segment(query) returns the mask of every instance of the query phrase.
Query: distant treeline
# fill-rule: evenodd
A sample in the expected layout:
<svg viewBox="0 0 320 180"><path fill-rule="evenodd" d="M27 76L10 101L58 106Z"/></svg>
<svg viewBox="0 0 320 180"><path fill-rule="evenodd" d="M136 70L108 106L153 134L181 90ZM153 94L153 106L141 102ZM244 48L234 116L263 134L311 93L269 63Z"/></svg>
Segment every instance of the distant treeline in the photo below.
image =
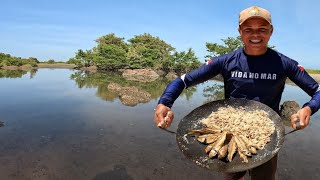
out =
<svg viewBox="0 0 320 180"><path fill-rule="evenodd" d="M156 70L162 70L166 72L172 71L180 73L186 72L196 68L202 64L196 56L192 48L185 51L178 52L174 47L159 38L146 33L134 36L134 37L126 41L123 37L118 37L113 33L112 33L102 36L95 40L97 45L91 49L85 50L80 49L75 53L75 57L70 58L66 63L77 65L79 68L84 67L95 66L100 70L136 69L145 68L150 68ZM208 54L206 58L222 55L232 51L242 46L242 43L240 37L229 37L222 40L225 45L220 45L216 43L206 43ZM44 63L38 61L37 58L32 57L25 59L18 57L13 57L8 54L0 53L0 66L20 66L26 64L30 64L35 67L39 63ZM51 64L58 63L52 59L45 62Z"/></svg>
<svg viewBox="0 0 320 180"><path fill-rule="evenodd" d="M55 60L51 59L45 62L41 62L36 58L34 57L24 58L12 56L10 54L0 53L0 68L4 66L20 66L27 65L27 64L32 66L33 67L37 67L37 64L40 63L46 63L51 64L58 63ZM61 62L61 61L59 62L60 64ZM62 63L64 63L63 61Z"/></svg>
<svg viewBox="0 0 320 180"><path fill-rule="evenodd" d="M75 56L68 61L68 63L73 63L79 66L97 66L97 68L102 70L133 69L146 68L159 69L165 71L175 71L182 72L191 70L197 67L201 64L195 55L194 51L190 48L186 51L178 52L169 44L159 38L146 33L134 37L125 42L124 38L115 36L115 33L110 33L95 40L98 45L89 50L78 50Z"/></svg>
<svg viewBox="0 0 320 180"><path fill-rule="evenodd" d="M185 51L178 52L175 48L158 37L155 37L147 33L137 35L126 41L123 37L118 37L113 33L112 33L102 36L94 41L98 44L90 50L84 50L80 49L75 53L75 57L70 58L66 63L77 65L79 68L84 67L95 66L100 70L136 69L145 68L150 68L156 70L162 70L166 72L172 71L182 73L190 71L198 67L202 64L196 56L192 48ZM221 39L224 44L213 43L207 42L205 45L208 53L205 57L206 59L226 54L243 46L240 36L235 37L228 37L225 39ZM37 58L31 57L27 58L15 57L8 54L0 53L0 67L5 65L8 66L21 66L25 64L30 64L34 67L36 67L38 63L43 63L54 64L58 62L51 59L45 62L39 62ZM306 70L311 73L320 73L320 70ZM275 48L275 46L268 46L271 48Z"/></svg>
<svg viewBox="0 0 320 180"><path fill-rule="evenodd" d="M110 70L123 69L150 68L158 70L162 70L167 72L171 71L180 72L186 72L199 67L201 63L196 56L192 48L190 48L186 51L179 52L169 44L157 37L155 37L147 33L135 36L127 41L124 40L124 38L118 37L113 33L101 37L96 40L97 46L96 46L89 50L83 50L79 49L76 53L75 57L69 59L68 63L73 63L79 66L96 66L100 69L105 70ZM216 43L206 43L206 48L209 53L206 57L208 58L225 54L243 46L240 37L229 37L226 39L222 39L225 45L220 45Z"/></svg>
<svg viewBox="0 0 320 180"><path fill-rule="evenodd" d="M36 67L39 62L37 59L38 58L30 57L26 59L27 58L16 57L12 56L9 54L0 53L0 67L5 66L3 65L10 66L20 66L24 65L29 64L34 67Z"/></svg>

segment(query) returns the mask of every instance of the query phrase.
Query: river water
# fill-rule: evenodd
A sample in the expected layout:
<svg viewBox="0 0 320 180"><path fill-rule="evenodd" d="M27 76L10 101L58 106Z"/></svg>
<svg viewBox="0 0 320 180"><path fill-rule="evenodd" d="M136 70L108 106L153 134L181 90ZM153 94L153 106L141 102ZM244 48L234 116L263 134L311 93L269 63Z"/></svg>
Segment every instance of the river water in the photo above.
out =
<svg viewBox="0 0 320 180"><path fill-rule="evenodd" d="M149 180L158 179L183 179L187 180L198 179L221 179L222 175L197 166L183 156L176 143L175 135L161 130L154 126L153 116L155 105L169 80L165 80L149 83L139 83L125 80L119 75L112 74L86 73L80 71L64 69L41 69L33 72L11 71L0 71L0 121L4 122L5 126L0 128L0 179L8 180L12 179L23 180L72 179L82 180L125 179ZM279 153L277 179L320 179L320 151L319 112L312 116L311 124L304 131L298 131L285 137L285 142ZM179 121L196 107L213 100L222 99L223 95L223 87L220 82L212 80L185 91L174 104L175 120L169 130L176 131ZM311 98L296 86L286 85L282 101L295 100L301 105ZM120 92L110 88L110 84L120 87L126 87L127 91ZM286 131L292 130L290 126L286 126Z"/></svg>

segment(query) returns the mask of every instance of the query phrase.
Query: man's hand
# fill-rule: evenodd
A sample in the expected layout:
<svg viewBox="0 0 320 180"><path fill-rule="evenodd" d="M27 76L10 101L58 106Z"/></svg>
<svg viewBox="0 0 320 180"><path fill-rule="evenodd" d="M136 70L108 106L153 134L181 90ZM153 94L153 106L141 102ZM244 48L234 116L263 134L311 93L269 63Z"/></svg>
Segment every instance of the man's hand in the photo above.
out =
<svg viewBox="0 0 320 180"><path fill-rule="evenodd" d="M292 115L291 118L292 127L295 129L296 129L296 124L294 123L298 120L300 120L300 129L303 129L308 126L310 119L311 114L312 112L310 107L308 106L305 107L301 109L295 114Z"/></svg>
<svg viewBox="0 0 320 180"><path fill-rule="evenodd" d="M171 124L173 120L174 116L174 114L169 107L166 106L162 104L158 104L155 110L154 119L154 121L157 127L162 128L168 128Z"/></svg>

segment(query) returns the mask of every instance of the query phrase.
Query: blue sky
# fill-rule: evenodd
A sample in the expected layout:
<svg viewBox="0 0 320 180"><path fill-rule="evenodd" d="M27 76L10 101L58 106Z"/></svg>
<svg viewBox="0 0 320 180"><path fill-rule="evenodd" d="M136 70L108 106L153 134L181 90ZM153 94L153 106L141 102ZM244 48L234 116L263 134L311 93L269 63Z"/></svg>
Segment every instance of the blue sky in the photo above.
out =
<svg viewBox="0 0 320 180"><path fill-rule="evenodd" d="M119 37L123 37L127 40L135 36L147 32L164 40L179 51L183 51L193 47L198 58L203 61L206 53L205 42L214 42L221 43L220 39L238 36L237 25L239 12L245 8L253 5L257 5L267 9L271 12L274 28L274 33L270 41L270 45L275 45L277 50L291 58L296 60L306 68L320 69L318 53L320 53L320 10L320 1L314 0L270 0L266 1L258 0L237 1L221 0L178 0L174 1L164 0L159 1L147 0L112 0L93 0L89 1L79 0L57 0L53 1L33 0L2 0L0 15L0 52L6 53L20 57L35 57L42 61L50 59L65 61L72 57L78 49L90 49L97 44L93 41L103 35L114 33Z"/></svg>

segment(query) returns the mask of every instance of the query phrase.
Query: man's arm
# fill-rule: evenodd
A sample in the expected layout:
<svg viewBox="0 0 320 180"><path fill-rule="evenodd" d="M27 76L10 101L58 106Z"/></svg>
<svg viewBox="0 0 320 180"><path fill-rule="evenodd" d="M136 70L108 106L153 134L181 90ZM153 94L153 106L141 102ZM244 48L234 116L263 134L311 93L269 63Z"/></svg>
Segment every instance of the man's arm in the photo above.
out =
<svg viewBox="0 0 320 180"><path fill-rule="evenodd" d="M159 100L154 117L155 124L159 127L166 128L170 126L174 116L174 113L170 110L174 102L179 96L185 88L201 83L212 78L221 72L225 57L220 57L210 61L197 69L190 72L179 77L173 81L169 83Z"/></svg>
<svg viewBox="0 0 320 180"><path fill-rule="evenodd" d="M296 128L295 122L299 119L300 120L300 124L302 129L306 127L309 123L310 119L310 116L319 110L320 106L320 88L318 83L305 71L303 67L298 64L297 62L292 60L293 61L288 61L288 65L287 74L290 80L291 80L307 93L309 95L312 97L310 101L305 103L302 107L296 114L292 115L291 119L293 128Z"/></svg>

